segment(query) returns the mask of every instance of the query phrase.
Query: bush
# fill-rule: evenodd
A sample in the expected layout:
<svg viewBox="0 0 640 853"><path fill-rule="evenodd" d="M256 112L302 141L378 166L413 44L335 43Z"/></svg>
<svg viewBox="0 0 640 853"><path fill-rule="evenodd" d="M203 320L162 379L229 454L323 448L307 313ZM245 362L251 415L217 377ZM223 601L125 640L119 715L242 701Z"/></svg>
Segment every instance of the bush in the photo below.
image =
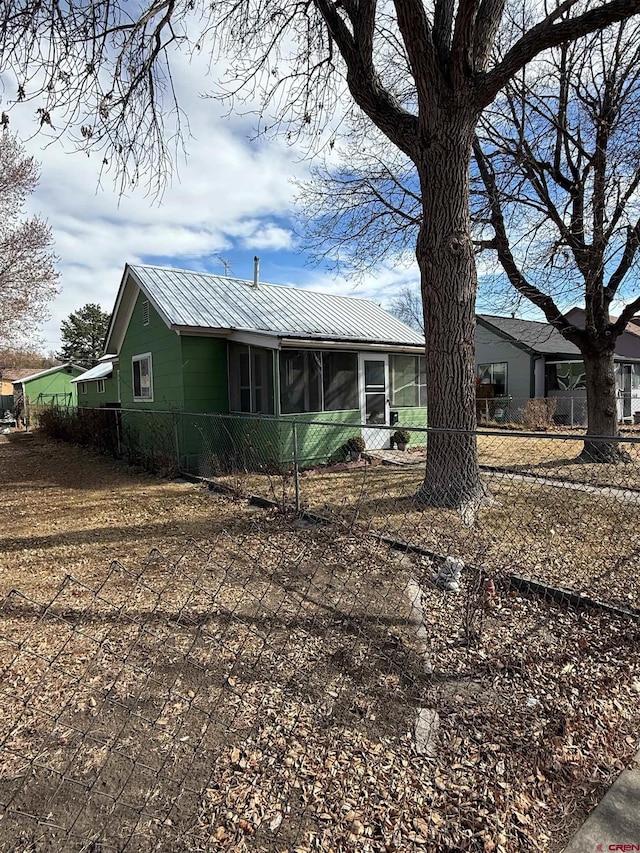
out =
<svg viewBox="0 0 640 853"><path fill-rule="evenodd" d="M553 425L553 418L556 411L557 401L555 398L539 398L528 400L520 411L522 422L529 430L545 430Z"/></svg>
<svg viewBox="0 0 640 853"><path fill-rule="evenodd" d="M402 429L398 429L393 433L392 438L396 445L405 445L409 443L411 439L411 434L409 431Z"/></svg>
<svg viewBox="0 0 640 853"><path fill-rule="evenodd" d="M350 452L360 453L364 451L366 447L366 443L364 439L361 435L355 435L348 439L345 445L346 449Z"/></svg>

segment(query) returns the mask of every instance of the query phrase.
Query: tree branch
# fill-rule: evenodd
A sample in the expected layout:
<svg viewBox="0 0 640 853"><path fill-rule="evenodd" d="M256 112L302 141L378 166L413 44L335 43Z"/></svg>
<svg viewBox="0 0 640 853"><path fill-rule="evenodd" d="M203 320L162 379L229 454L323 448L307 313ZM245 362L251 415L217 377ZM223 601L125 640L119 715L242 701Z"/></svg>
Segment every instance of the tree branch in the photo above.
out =
<svg viewBox="0 0 640 853"><path fill-rule="evenodd" d="M487 106L518 70L543 51L567 41L571 41L614 23L621 21L640 12L640 0L615 0L583 13L574 18L567 18L555 24L557 19L575 4L578 0L568 0L541 22L530 29L519 39L494 68L479 79L476 86L477 102L480 107Z"/></svg>
<svg viewBox="0 0 640 853"><path fill-rule="evenodd" d="M417 127L417 117L403 108L397 100L382 84L374 66L372 46L372 28L375 24L375 0L363 0L352 13L354 18L358 17L358 25L352 34L338 12L338 6L330 0L313 0L344 60L347 68L347 83L354 100L391 141L410 157L415 154Z"/></svg>
<svg viewBox="0 0 640 853"><path fill-rule="evenodd" d="M485 157L480 144L476 136L473 148L476 162L487 192L491 213L491 222L495 235L495 247L500 263L510 282L517 291L543 311L548 322L568 340L579 346L578 341L584 337L584 332L571 324L550 295L544 293L526 279L515 260L511 250L504 221L496 179L490 164Z"/></svg>
<svg viewBox="0 0 640 853"><path fill-rule="evenodd" d="M629 321L640 309L640 294L636 299L626 305L616 321L610 326L611 334L616 337L624 331Z"/></svg>

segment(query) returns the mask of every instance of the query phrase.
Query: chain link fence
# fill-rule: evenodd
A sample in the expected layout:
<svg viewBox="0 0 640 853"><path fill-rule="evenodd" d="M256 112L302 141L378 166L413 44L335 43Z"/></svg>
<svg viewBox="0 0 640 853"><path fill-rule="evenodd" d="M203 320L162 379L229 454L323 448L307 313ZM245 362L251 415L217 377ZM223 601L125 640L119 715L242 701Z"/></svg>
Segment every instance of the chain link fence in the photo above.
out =
<svg viewBox="0 0 640 853"><path fill-rule="evenodd" d="M480 425L502 425L511 424L525 427L529 429L546 429L560 426L583 428L587 425L587 404L585 391L571 396L556 395L546 398L521 398L511 397L479 398L476 403L477 420ZM618 419L622 425L640 425L640 394L629 392L622 392L617 399Z"/></svg>
<svg viewBox="0 0 640 853"><path fill-rule="evenodd" d="M168 474L188 474L229 499L243 525L185 546L179 558L168 559L157 549L138 567L114 561L97 584L66 576L52 595L13 590L2 600L0 631L0 850L255 851L270 853L421 851L496 853L557 849L637 747L640 652L640 435L607 442L582 435L489 430L463 437L476 443L480 474L477 491L464 512L420 501L428 455L435 469L446 464L440 431L355 424L112 410L59 412L45 423L47 433ZM604 448L615 452L604 462L594 462ZM249 515L245 500L263 508Z"/></svg>
<svg viewBox="0 0 640 853"><path fill-rule="evenodd" d="M370 529L394 542L439 561L451 556L482 569L488 578L508 568L514 578L542 579L552 587L607 601L624 608L639 608L640 598L635 568L640 560L640 435L623 435L615 440L573 434L490 430L471 435L457 435L440 430L254 417L102 409L52 412L45 427L51 435L96 447L102 451L171 476L181 473L205 479L211 486L234 495L248 496L351 529ZM426 505L415 498L423 493L428 448L431 469L455 489L457 477L466 476L463 467L455 465L455 448L446 444L452 441L476 443L480 475L476 493L461 511Z"/></svg>

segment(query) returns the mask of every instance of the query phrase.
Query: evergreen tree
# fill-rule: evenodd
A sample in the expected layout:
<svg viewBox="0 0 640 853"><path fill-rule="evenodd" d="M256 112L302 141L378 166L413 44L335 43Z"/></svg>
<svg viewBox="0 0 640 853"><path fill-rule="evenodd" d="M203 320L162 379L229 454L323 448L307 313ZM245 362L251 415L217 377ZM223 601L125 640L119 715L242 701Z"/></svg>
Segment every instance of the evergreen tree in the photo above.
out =
<svg viewBox="0 0 640 853"><path fill-rule="evenodd" d="M56 356L64 362L71 361L77 364L88 368L94 365L103 353L103 346L108 326L110 315L102 310L99 305L88 303L77 311L71 313L68 318L62 321L61 328L61 339L64 345Z"/></svg>

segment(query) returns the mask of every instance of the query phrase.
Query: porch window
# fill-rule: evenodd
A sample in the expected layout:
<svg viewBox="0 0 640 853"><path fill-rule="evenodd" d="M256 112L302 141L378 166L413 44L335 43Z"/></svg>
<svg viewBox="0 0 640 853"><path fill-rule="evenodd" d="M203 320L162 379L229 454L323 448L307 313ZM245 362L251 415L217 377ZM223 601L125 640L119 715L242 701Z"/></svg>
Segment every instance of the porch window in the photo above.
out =
<svg viewBox="0 0 640 853"><path fill-rule="evenodd" d="M281 413L286 414L305 412L318 412L322 410L322 354L314 351L281 351L280 359Z"/></svg>
<svg viewBox="0 0 640 853"><path fill-rule="evenodd" d="M547 391L566 391L582 389L586 389L586 378L584 370L584 365L582 361L574 362L555 362L547 363L546 368L546 377Z"/></svg>
<svg viewBox="0 0 640 853"><path fill-rule="evenodd" d="M357 354L348 352L326 352L306 350L283 350L280 354L280 392L281 412L285 414L328 411L353 410L358 408L358 395Z"/></svg>
<svg viewBox="0 0 640 853"><path fill-rule="evenodd" d="M86 382L83 382L79 383L79 392L82 394L86 394L87 390L87 384Z"/></svg>
<svg viewBox="0 0 640 853"><path fill-rule="evenodd" d="M97 394L101 394L105 392L105 384L104 379L100 379L98 380L97 381Z"/></svg>
<svg viewBox="0 0 640 853"><path fill-rule="evenodd" d="M391 405L397 407L426 407L426 360L424 356L401 355L390 355L390 363Z"/></svg>
<svg viewBox="0 0 640 853"><path fill-rule="evenodd" d="M495 396L499 397L507 395L507 375L508 367L506 362L496 363L478 364L477 375L480 380L481 384L489 384L494 386Z"/></svg>
<svg viewBox="0 0 640 853"><path fill-rule="evenodd" d="M247 345L229 344L229 392L230 410L238 412L274 414L273 356L272 350Z"/></svg>
<svg viewBox="0 0 640 853"><path fill-rule="evenodd" d="M142 355L132 356L133 387L133 401L148 402L153 402L152 363L152 357L150 352Z"/></svg>
<svg viewBox="0 0 640 853"><path fill-rule="evenodd" d="M358 387L357 372L357 354L348 352L322 352L324 411L354 410L358 408L357 391Z"/></svg>

